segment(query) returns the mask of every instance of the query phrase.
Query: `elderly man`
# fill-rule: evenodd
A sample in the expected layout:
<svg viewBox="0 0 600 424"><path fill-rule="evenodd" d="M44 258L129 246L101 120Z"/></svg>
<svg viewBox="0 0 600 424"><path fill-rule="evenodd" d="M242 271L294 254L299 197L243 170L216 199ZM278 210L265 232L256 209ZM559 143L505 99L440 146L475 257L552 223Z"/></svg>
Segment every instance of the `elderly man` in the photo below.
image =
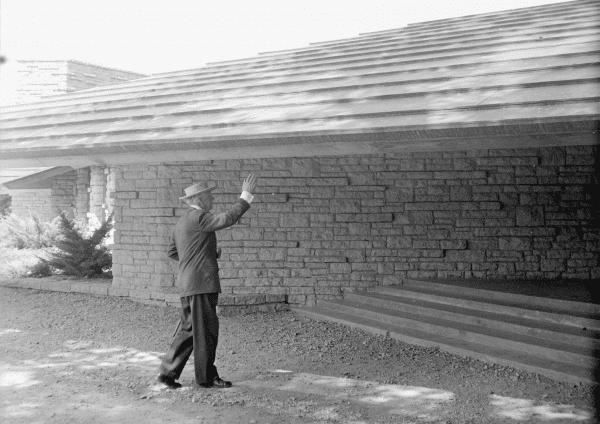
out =
<svg viewBox="0 0 600 424"><path fill-rule="evenodd" d="M218 342L219 324L216 309L219 293L221 292L217 261L218 257L216 231L232 226L248 210L253 199L252 193L256 186L256 178L251 173L242 183L242 194L233 207L225 213L215 214L210 213L213 202L212 191L217 187L202 183L196 184L185 189L185 196L181 197L191 208L177 222L167 254L170 258L179 261L177 282L181 300L180 325L169 349L162 360L157 381L168 388L174 389L182 387L178 380L193 350L194 355L195 381L200 387L231 387L232 383L221 379L214 364Z"/></svg>

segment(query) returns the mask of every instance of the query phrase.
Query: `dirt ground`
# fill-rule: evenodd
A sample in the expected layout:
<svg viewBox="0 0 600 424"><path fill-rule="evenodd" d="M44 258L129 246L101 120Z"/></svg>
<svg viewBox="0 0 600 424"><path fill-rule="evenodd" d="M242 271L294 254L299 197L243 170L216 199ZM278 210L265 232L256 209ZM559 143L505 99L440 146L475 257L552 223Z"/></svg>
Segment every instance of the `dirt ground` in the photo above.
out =
<svg viewBox="0 0 600 424"><path fill-rule="evenodd" d="M352 424L375 423L589 423L595 422L594 386L560 383L541 376L441 352L437 349L417 347L334 323L320 322L289 313L261 314L221 318L221 333L217 363L221 376L235 383L231 389L207 389L194 387L191 361L181 378L184 388L177 390L160 389L154 382L160 357L167 348L178 319L177 308L141 304L125 299L0 287L0 423L185 423L222 424L337 423Z"/></svg>

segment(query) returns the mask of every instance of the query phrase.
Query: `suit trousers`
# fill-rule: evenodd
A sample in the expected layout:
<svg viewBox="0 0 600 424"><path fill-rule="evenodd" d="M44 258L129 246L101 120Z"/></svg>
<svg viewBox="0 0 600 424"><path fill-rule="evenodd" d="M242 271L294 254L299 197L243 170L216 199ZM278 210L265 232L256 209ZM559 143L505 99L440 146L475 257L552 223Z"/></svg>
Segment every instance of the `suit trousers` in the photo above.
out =
<svg viewBox="0 0 600 424"><path fill-rule="evenodd" d="M175 335L171 345L163 359L159 370L161 374L171 377L178 380L190 356L194 353L195 380L197 384L210 383L219 376L214 364L218 342L219 324L216 308L218 301L218 292L181 297L181 325Z"/></svg>

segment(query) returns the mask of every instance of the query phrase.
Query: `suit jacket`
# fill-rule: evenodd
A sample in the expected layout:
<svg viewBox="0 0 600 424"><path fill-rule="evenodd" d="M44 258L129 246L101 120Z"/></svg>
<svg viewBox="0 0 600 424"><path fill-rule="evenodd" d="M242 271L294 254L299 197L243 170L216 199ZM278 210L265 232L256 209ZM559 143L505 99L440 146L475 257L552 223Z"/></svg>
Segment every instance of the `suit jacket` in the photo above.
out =
<svg viewBox="0 0 600 424"><path fill-rule="evenodd" d="M220 281L218 273L217 250L217 240L215 231L229 227L236 223L240 218L251 206L241 197L229 211L218 214L213 214L209 212L192 208L179 220L175 227L167 253L169 258L179 261L177 286L181 297L209 293L221 293Z"/></svg>

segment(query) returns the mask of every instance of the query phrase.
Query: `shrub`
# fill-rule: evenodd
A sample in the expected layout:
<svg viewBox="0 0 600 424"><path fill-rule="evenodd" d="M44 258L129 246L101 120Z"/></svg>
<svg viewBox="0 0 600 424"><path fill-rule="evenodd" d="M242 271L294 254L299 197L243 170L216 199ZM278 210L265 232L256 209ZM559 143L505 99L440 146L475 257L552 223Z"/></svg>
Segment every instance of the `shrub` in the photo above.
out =
<svg viewBox="0 0 600 424"><path fill-rule="evenodd" d="M32 270L36 268L40 262L40 257L48 257L48 253L46 249L38 249L34 250L30 249L17 249L10 247L0 247L0 278L19 278L32 276Z"/></svg>
<svg viewBox="0 0 600 424"><path fill-rule="evenodd" d="M38 249L51 247L55 244L59 234L58 221L57 219L47 222L41 222L39 218L34 215L29 218L23 219L14 215L10 215L5 217L0 217L0 245L7 247L12 247L18 249Z"/></svg>
<svg viewBox="0 0 600 424"><path fill-rule="evenodd" d="M27 273L27 276L34 277L42 278L44 277L48 277L52 275L52 269L48 262L44 260L38 256L39 261L34 265L30 267Z"/></svg>
<svg viewBox="0 0 600 424"><path fill-rule="evenodd" d="M104 242L112 227L112 215L101 225L88 236L83 229L79 228L75 221L67 217L62 211L58 216L60 236L55 245L57 249L55 252L49 252L49 259L40 258L41 263L38 269L40 273L45 272L44 265L53 270L59 270L61 274L86 278L102 276L112 267L112 254Z"/></svg>
<svg viewBox="0 0 600 424"><path fill-rule="evenodd" d="M4 195L0 194L0 216L6 216L10 214L11 210L10 208L11 204L11 197L7 195Z"/></svg>

